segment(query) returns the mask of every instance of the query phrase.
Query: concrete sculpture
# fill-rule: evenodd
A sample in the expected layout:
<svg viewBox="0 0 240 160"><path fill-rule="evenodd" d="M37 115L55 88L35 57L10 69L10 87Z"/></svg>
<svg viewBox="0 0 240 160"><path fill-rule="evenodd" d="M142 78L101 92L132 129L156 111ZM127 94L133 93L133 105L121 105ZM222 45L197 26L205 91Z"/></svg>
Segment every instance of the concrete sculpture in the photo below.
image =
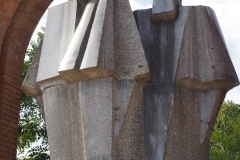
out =
<svg viewBox="0 0 240 160"><path fill-rule="evenodd" d="M239 83L214 13L209 7L200 6L194 7L181 7L181 1L175 0L154 0L153 9L139 10L132 13L128 0L115 1L109 0L90 0L80 2L72 1L50 8L47 21L46 32L43 43L33 61L29 71L23 84L23 91L37 98L45 115L51 154L51 159L66 159L94 160L105 159L128 160L132 159L137 160L188 160L192 159L205 160L209 159L209 143L211 132L219 110L227 91Z"/></svg>

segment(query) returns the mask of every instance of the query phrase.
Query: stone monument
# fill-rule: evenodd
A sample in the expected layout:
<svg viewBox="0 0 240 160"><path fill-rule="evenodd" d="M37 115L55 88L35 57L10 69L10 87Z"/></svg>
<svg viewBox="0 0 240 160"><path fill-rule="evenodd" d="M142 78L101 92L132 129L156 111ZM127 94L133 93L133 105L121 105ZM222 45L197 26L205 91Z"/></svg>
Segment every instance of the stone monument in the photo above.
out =
<svg viewBox="0 0 240 160"><path fill-rule="evenodd" d="M76 1L69 1L49 9L45 36L42 44L35 56L22 87L24 91L37 99L44 115L46 123L50 148L51 159L58 160L209 160L209 143L212 129L227 91L239 84L237 76L227 51L225 43L214 12L211 8L203 6L181 6L181 0L153 0L153 9L138 10L133 13L128 0L80 0Z"/></svg>

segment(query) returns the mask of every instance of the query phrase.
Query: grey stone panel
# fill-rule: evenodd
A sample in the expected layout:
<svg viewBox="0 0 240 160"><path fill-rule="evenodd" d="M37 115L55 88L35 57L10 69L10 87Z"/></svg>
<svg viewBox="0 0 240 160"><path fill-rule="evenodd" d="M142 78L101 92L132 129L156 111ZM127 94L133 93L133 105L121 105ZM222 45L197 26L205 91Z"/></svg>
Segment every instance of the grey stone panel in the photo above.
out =
<svg viewBox="0 0 240 160"><path fill-rule="evenodd" d="M68 79L72 79L77 76L74 75L76 74L68 74L73 72L74 71L70 72L68 71L74 70L78 70L80 65L81 65L84 54L87 44L89 36L89 33L92 27L93 20L95 15L96 9L98 2L97 0L90 0L86 7L79 23L72 39L68 47L59 67L58 71L63 77L64 78ZM65 72L69 72L69 73L65 73Z"/></svg>
<svg viewBox="0 0 240 160"><path fill-rule="evenodd" d="M186 87L193 88L201 90L215 88L219 88L230 89L239 84L237 76L231 61L220 30L214 13L212 9L208 7L200 6L195 7L180 7L180 14L182 10L187 13L187 19L185 27L184 35L182 41L182 46L179 61L178 71L176 81Z"/></svg>
<svg viewBox="0 0 240 160"><path fill-rule="evenodd" d="M200 103L201 112L200 115L201 119L200 136L200 142L203 143L208 142L210 138L213 126L214 126L217 116L226 94L226 90L214 89L210 90L202 91L200 93L200 97L199 97L201 102Z"/></svg>
<svg viewBox="0 0 240 160"><path fill-rule="evenodd" d="M110 160L112 155L112 138L113 130L112 126L113 122L112 123L113 113L113 88L114 78L101 78L79 82L79 93L80 107L81 107L84 136L85 159L94 160Z"/></svg>
<svg viewBox="0 0 240 160"><path fill-rule="evenodd" d="M73 158L72 155L72 138L70 132L71 134L71 120L69 102L68 91L68 87L66 86L56 86L58 87L47 88L43 95L43 99L45 107L45 113L46 125L48 133L48 138L50 149L51 155L51 159L56 159L69 160Z"/></svg>
<svg viewBox="0 0 240 160"><path fill-rule="evenodd" d="M136 82L135 81L121 80L119 81L118 82L118 86L116 91L115 91L116 96L115 100L118 102L116 102L115 113L115 123L114 127L115 132L115 136L118 136L124 120L127 112L132 95L134 86Z"/></svg>
<svg viewBox="0 0 240 160"><path fill-rule="evenodd" d="M145 73L149 73L150 72L144 55L144 51L142 46L141 41L134 18L130 5L128 0L117 0L119 1L114 1L114 37L115 51L114 49L115 57L115 71L121 80L122 79L128 79L139 78L145 78L150 75Z"/></svg>
<svg viewBox="0 0 240 160"><path fill-rule="evenodd" d="M22 90L29 95L36 97L41 95L41 91L39 86L37 85L36 81L39 65L40 58L41 54L42 46L42 42L41 42L34 57L27 73L23 82L22 86Z"/></svg>
<svg viewBox="0 0 240 160"><path fill-rule="evenodd" d="M114 47L113 24L113 1L102 0L95 4L97 8L96 11L91 10L92 16L92 23L88 25L90 26L85 34L88 38L83 41L75 40L73 38L73 45L68 48L73 51L73 49L77 51L73 52L69 52L71 54L66 54L60 67L59 72L68 83L72 83L79 80L83 80L103 77L116 76L114 72ZM82 29L78 29L80 34L75 33L74 37L78 37L83 33ZM79 52L79 45L83 45L81 44L85 43L86 47L81 47ZM89 3L86 8L87 10L89 5L93 5L93 2L89 1ZM86 25L83 17L83 19L83 25ZM87 12L86 10L86 15L88 15Z"/></svg>
<svg viewBox="0 0 240 160"><path fill-rule="evenodd" d="M201 121L200 128L200 143L203 143L205 140L207 136L207 131L209 128L209 127L208 123L202 122Z"/></svg>
<svg viewBox="0 0 240 160"><path fill-rule="evenodd" d="M143 106L143 89L141 85L135 82L134 87L131 93L131 98L128 105L127 110L120 132L119 131L120 134L115 137L114 136L115 151L114 155L114 159L121 160L141 160L145 159L144 156L144 132L143 125L144 127Z"/></svg>
<svg viewBox="0 0 240 160"><path fill-rule="evenodd" d="M201 105L200 103L201 109L201 121L206 122L204 123L209 123L211 120L212 115L215 104L215 102L217 98L219 90L215 89L216 90L211 90L203 91L201 94Z"/></svg>
<svg viewBox="0 0 240 160"><path fill-rule="evenodd" d="M145 147L145 159L150 160L163 160L165 151L169 122L170 114L170 109L173 104L173 97L174 85L173 83L171 84L160 85L154 86L156 85L145 87L144 88L144 117Z"/></svg>
<svg viewBox="0 0 240 160"><path fill-rule="evenodd" d="M39 65L39 69L37 77L37 82L50 79L59 76L58 72L57 72L60 64L68 46L73 36L75 30L76 10L77 6L77 2L75 1L68 1L68 2L55 6L49 9L48 18L46 26L46 32L44 37L42 50L41 57Z"/></svg>
<svg viewBox="0 0 240 160"><path fill-rule="evenodd" d="M98 52L100 51L101 43L103 35L103 29L106 16L106 9L108 4L109 4L107 0L100 0L98 5L92 28L89 39L88 43L83 59L80 69L82 69L96 67L98 66L99 58L102 53ZM112 52L113 53L113 49ZM113 56L113 54L111 55Z"/></svg>
<svg viewBox="0 0 240 160"><path fill-rule="evenodd" d="M201 123L200 114L200 92L193 90L177 87L174 91L174 101L171 110L169 125L168 131L167 142L164 158L164 160L190 160L195 159L202 160L206 160L209 158L208 143L200 144L200 127Z"/></svg>
<svg viewBox="0 0 240 160"><path fill-rule="evenodd" d="M155 22L158 22L168 20L173 20L177 17L178 11L178 6L181 5L182 1L183 0L153 0L152 16L152 20Z"/></svg>
<svg viewBox="0 0 240 160"><path fill-rule="evenodd" d="M209 152L210 148L209 142L210 143L211 132L215 123L216 117L217 119L218 112L224 99L226 92L221 90L216 90L202 91L194 90L177 86L174 90L174 95L173 104L171 110L168 132L166 149L165 153L164 160L183 160L181 159L188 160L196 159L201 160L209 160L210 156ZM212 94L216 94L215 97L212 97L214 104L210 109L213 108L212 110L211 117L209 122L205 122L201 120L202 115L201 111L203 106L202 102L202 95L207 93L209 95L212 91Z"/></svg>
<svg viewBox="0 0 240 160"><path fill-rule="evenodd" d="M85 158L84 148L83 131L82 110L81 112L79 101L79 92L78 83L73 83L75 84L69 85L69 103L70 111L69 115L71 120L71 130L69 134L71 134L72 146L72 160L84 160Z"/></svg>
<svg viewBox="0 0 240 160"><path fill-rule="evenodd" d="M145 53L146 58L151 72L151 84L161 84L172 83L175 79L177 69L179 54L180 54L182 39L184 33L184 29L186 18L187 13L181 9L180 9L178 18L174 21L166 21L158 23L151 22L151 8L146 10L139 10L134 12L142 42Z"/></svg>

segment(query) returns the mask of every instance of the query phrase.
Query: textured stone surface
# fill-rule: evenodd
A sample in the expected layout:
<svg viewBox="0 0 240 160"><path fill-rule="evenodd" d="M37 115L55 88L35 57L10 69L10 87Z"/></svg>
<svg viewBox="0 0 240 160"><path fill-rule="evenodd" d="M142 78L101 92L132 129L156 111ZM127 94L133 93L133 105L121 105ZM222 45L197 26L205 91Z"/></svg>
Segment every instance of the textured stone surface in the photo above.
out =
<svg viewBox="0 0 240 160"><path fill-rule="evenodd" d="M139 30L139 32L142 42L145 53L146 58L148 63L151 74L151 84L161 84L170 83L174 81L175 79L179 56L181 48L182 38L184 33L184 29L186 18L186 12L181 12L178 18L174 21L168 21L157 23L153 23L151 20L151 9L144 10L135 12L135 15Z"/></svg>
<svg viewBox="0 0 240 160"><path fill-rule="evenodd" d="M209 143L212 129L218 113L227 91L233 87L239 84L237 76L229 57L223 38L213 11L209 7L200 6L196 7L179 7L179 16L173 21L166 21L155 23L151 21L151 9L134 12L145 53L150 69L152 77L151 78L150 86L144 88L144 113L145 125L144 129L145 137L145 159L168 160L187 160L194 159L205 160L209 159Z"/></svg>
<svg viewBox="0 0 240 160"><path fill-rule="evenodd" d="M73 149L71 145L72 141L71 136L71 129L70 110L68 101L69 101L68 97L65 93L69 92L68 91L68 87L66 86L56 86L58 87L49 88L44 92L43 97L44 104L45 108L45 111L46 125L48 133L48 139L50 147L51 157L51 159L59 159L68 160L73 158L71 153L72 153L71 149Z"/></svg>
<svg viewBox="0 0 240 160"><path fill-rule="evenodd" d="M129 159L140 159L138 160L144 159L144 132L143 128L144 124L143 109L143 90L142 86L137 83L135 83L133 89L131 93L131 98L128 105L126 115L124 116L124 120L118 136L114 137L114 144L115 142L114 151L114 159L118 159L122 160ZM125 101L125 99L116 99L119 101ZM123 82L126 83L128 82ZM118 85L121 86L123 85Z"/></svg>
<svg viewBox="0 0 240 160"><path fill-rule="evenodd" d="M123 121L124 123L125 116L127 112L131 98L134 87L135 81L132 81L122 80L118 82L118 84L117 88L115 92L116 92L116 99L115 116L115 136L119 135L120 131L120 130L122 127Z"/></svg>
<svg viewBox="0 0 240 160"><path fill-rule="evenodd" d="M73 36L71 41L68 47L58 70L58 71L64 75L64 71L68 71L73 69L77 69L78 70L80 68L75 68L80 65L76 63L80 63L81 65L82 60L86 47L87 44L84 42L88 40L89 36L90 35L87 35L92 26L94 16L96 11L97 1L98 0L91 0L86 6L86 7L82 15L80 15L81 17L81 19Z"/></svg>
<svg viewBox="0 0 240 160"><path fill-rule="evenodd" d="M22 85L22 90L26 93L34 97L41 95L41 91L39 87L36 82L39 67L39 63L41 54L42 46L42 42L41 42L34 57L27 73Z"/></svg>
<svg viewBox="0 0 240 160"><path fill-rule="evenodd" d="M167 135L169 123L170 109L172 105L173 99L174 84L173 83L171 84L165 84L154 86L149 86L144 88L144 112L145 120L144 118L145 125L144 129L145 137L145 149L146 149L145 153L146 153L145 157L146 159L157 160L163 160L166 144Z"/></svg>
<svg viewBox="0 0 240 160"><path fill-rule="evenodd" d="M37 82L50 79L59 76L58 72L57 71L59 67L61 61L73 36L75 30L76 10L77 6L77 2L75 1L68 1L68 2L55 6L49 9L48 16L48 20L46 26L46 32L44 38L42 50L41 57L39 65L39 69L37 77Z"/></svg>
<svg viewBox="0 0 240 160"><path fill-rule="evenodd" d="M177 16L178 10L178 6L181 5L182 1L183 0L153 0L152 16L152 20L156 22L158 22L166 20L174 20Z"/></svg>
<svg viewBox="0 0 240 160"><path fill-rule="evenodd" d="M183 35L182 44L181 55L179 61L178 71L176 79L178 83L186 87L200 89L210 89L215 88L230 89L238 84L238 79L232 63L229 56L225 43L220 30L214 13L212 9L208 7L200 6L198 7L183 7L182 11L187 13L187 18L184 36Z"/></svg>
<svg viewBox="0 0 240 160"><path fill-rule="evenodd" d="M43 102L49 137L51 159L74 159L93 160L98 159L135 160L190 160L194 159L209 160L209 144L211 132L219 110L227 91L239 83L231 62L214 13L210 8L201 6L197 7L179 7L179 15L173 21L163 21L156 23L152 19L152 9L135 11L135 21L128 0L114 1L102 0L98 1L90 0L86 7L82 17L79 10L75 22L79 21L79 15L81 19L71 43L59 69L60 76L47 79L38 83L41 91L38 99ZM147 85L146 82L150 77L149 69L151 73L151 80ZM170 1L163 1L161 3L170 3ZM173 1L175 5L181 1ZM84 3L79 6L84 8Z"/></svg>
<svg viewBox="0 0 240 160"><path fill-rule="evenodd" d="M84 159L85 154L84 153L83 133L82 118L81 108L80 108L78 92L79 89L77 84L73 84L68 86L66 85L55 83L57 85L51 85L45 84L45 86L52 86L45 89L43 96L43 100L45 108L45 117L48 133L48 138L50 147L51 157L53 159L63 159L67 160L72 159ZM46 82L49 83L51 82Z"/></svg>
<svg viewBox="0 0 240 160"><path fill-rule="evenodd" d="M114 38L115 48L114 52L115 54L115 71L121 80L122 79L132 79L138 75L142 75L143 74L147 76L150 76L147 74L149 71L148 66L144 55L144 51L142 47L141 40L137 31L137 28L131 8L128 0L123 0L119 1L115 1L114 6L114 17L116 17L114 23Z"/></svg>
<svg viewBox="0 0 240 160"><path fill-rule="evenodd" d="M113 78L102 78L98 79L84 81L79 83L79 97L82 116L83 120L84 136L85 158L88 159L103 159L110 160L112 152L112 129L113 105L112 96Z"/></svg>

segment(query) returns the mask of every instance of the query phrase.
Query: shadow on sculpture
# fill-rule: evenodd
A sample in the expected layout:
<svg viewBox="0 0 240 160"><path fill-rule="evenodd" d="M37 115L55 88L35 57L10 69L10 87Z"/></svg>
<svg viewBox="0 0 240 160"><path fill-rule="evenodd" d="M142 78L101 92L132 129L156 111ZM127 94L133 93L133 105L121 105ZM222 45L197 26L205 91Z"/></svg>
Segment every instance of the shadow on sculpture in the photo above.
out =
<svg viewBox="0 0 240 160"><path fill-rule="evenodd" d="M39 103L44 110L51 155L51 159L58 159L105 160L109 159L124 160L139 160L143 159L150 160L209 160L209 143L212 129L227 91L239 84L236 74L231 61L216 18L212 8L201 6L191 7L181 6L181 0L153 0L153 9L139 10L132 13L128 0L115 1L109 0L89 0L87 3L72 1L53 7L49 9L46 31L42 46L38 51L32 63L22 87L25 92L37 98Z"/></svg>

